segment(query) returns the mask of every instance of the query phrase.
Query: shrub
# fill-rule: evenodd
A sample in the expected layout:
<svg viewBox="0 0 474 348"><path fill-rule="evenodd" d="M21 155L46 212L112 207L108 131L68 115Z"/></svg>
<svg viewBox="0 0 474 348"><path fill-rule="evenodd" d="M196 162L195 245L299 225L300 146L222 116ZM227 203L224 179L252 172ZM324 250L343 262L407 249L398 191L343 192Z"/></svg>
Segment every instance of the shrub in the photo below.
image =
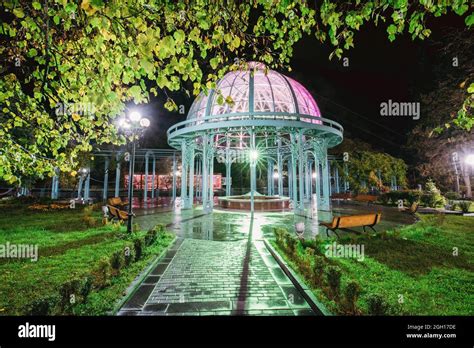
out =
<svg viewBox="0 0 474 348"><path fill-rule="evenodd" d="M166 231L166 226L163 224L158 224L156 225L155 225L154 229L156 230L158 234L162 233Z"/></svg>
<svg viewBox="0 0 474 348"><path fill-rule="evenodd" d="M134 248L131 246L126 246L124 250L123 249L124 259L125 266L129 266L135 259L135 257L136 257Z"/></svg>
<svg viewBox="0 0 474 348"><path fill-rule="evenodd" d="M311 248L312 247L307 247L305 250L305 256L310 260L314 258L315 254L315 249Z"/></svg>
<svg viewBox="0 0 474 348"><path fill-rule="evenodd" d="M145 237L145 245L148 246L152 245L157 239L158 233L156 229L155 228L151 228L146 234Z"/></svg>
<svg viewBox="0 0 474 348"><path fill-rule="evenodd" d="M459 193L455 192L446 192L445 195L446 199L451 200L459 200L461 197Z"/></svg>
<svg viewBox="0 0 474 348"><path fill-rule="evenodd" d="M99 263L97 269L93 272L94 274L95 280L95 284L99 289L102 288L106 287L110 282L112 267L111 267L109 259L105 257L104 257L99 260Z"/></svg>
<svg viewBox="0 0 474 348"><path fill-rule="evenodd" d="M286 233L285 236L285 243L287 252L291 255L295 253L297 244L297 240L294 238L288 233Z"/></svg>
<svg viewBox="0 0 474 348"><path fill-rule="evenodd" d="M389 307L388 303L385 300L381 295L377 294L370 294L367 298L368 309L368 313L371 315L386 315L388 311Z"/></svg>
<svg viewBox="0 0 474 348"><path fill-rule="evenodd" d="M317 255L314 257L313 274L313 281L316 286L320 286L323 282L323 278L325 267L325 258L322 256Z"/></svg>
<svg viewBox="0 0 474 348"><path fill-rule="evenodd" d="M93 281L92 277L90 276L88 276L84 278L81 283L80 294L81 295L83 300L85 301L89 295L92 289Z"/></svg>
<svg viewBox="0 0 474 348"><path fill-rule="evenodd" d="M298 266L302 274L305 278L310 279L312 275L311 266L311 259L310 254L314 255L314 251L312 248L312 252L310 251L308 255L307 251L310 248L306 249L304 255L300 256L296 253L298 256L297 260Z"/></svg>
<svg viewBox="0 0 474 348"><path fill-rule="evenodd" d="M378 201L384 205L387 205L389 203L390 197L389 199L389 194L390 192L382 194L377 198Z"/></svg>
<svg viewBox="0 0 474 348"><path fill-rule="evenodd" d="M441 195L440 191L432 180L428 180L425 187L425 192L421 197L421 202L425 205L429 207L437 208L438 207L443 207L446 203L446 202L445 198Z"/></svg>
<svg viewBox="0 0 474 348"><path fill-rule="evenodd" d="M59 291L60 295L60 299L59 304L62 311L69 312L72 307L77 303L81 301L82 295L81 297L82 289L82 283L80 279L73 279L67 281L61 286Z"/></svg>
<svg viewBox="0 0 474 348"><path fill-rule="evenodd" d="M385 204L389 204L390 203L395 205L397 204L399 200L403 200L405 202L409 205L413 204L415 202L419 201L422 193L418 190L407 190L403 191L391 191L383 194L378 197L378 199L381 203Z"/></svg>
<svg viewBox="0 0 474 348"><path fill-rule="evenodd" d="M338 297L339 295L341 276L341 272L338 266L329 266L327 270L327 280L332 293L333 297Z"/></svg>
<svg viewBox="0 0 474 348"><path fill-rule="evenodd" d="M422 192L418 190L410 190L405 192L407 192L407 194L406 199L408 204L411 205L416 202L419 202L422 194Z"/></svg>
<svg viewBox="0 0 474 348"><path fill-rule="evenodd" d="M88 206L83 209L83 213L82 220L86 225L88 227L95 227L97 226L99 221L94 217L92 215L93 211L93 207L92 206Z"/></svg>
<svg viewBox="0 0 474 348"><path fill-rule="evenodd" d="M26 311L25 311L27 315L31 315L35 316L40 315L49 315L53 314L53 311L59 301L57 294L52 296L36 299L31 302L27 305Z"/></svg>
<svg viewBox="0 0 474 348"><path fill-rule="evenodd" d="M359 285L355 280L348 282L344 290L344 294L345 298L348 308L353 315L357 312L356 307L356 303L358 298L360 294L360 287Z"/></svg>
<svg viewBox="0 0 474 348"><path fill-rule="evenodd" d="M471 201L467 201L463 200L465 201L459 201L457 202L457 206L460 208L463 213L467 213L471 210L470 209L472 203Z"/></svg>
<svg viewBox="0 0 474 348"><path fill-rule="evenodd" d="M278 245L283 248L284 248L285 236L286 233L287 235L287 231L281 228L275 228L274 230L274 234L275 236L277 245Z"/></svg>
<svg viewBox="0 0 474 348"><path fill-rule="evenodd" d="M145 248L145 238L143 237L137 237L133 240L134 246L135 256L135 260L139 260L142 256Z"/></svg>
<svg viewBox="0 0 474 348"><path fill-rule="evenodd" d="M303 248L309 248L313 249L315 254L321 254L321 246L323 242L319 235L314 239L306 239L300 240L300 242Z"/></svg>
<svg viewBox="0 0 474 348"><path fill-rule="evenodd" d="M124 252L120 251L118 251L113 253L110 259L110 264L112 268L113 269L118 271L119 270L124 266L125 262L125 257Z"/></svg>

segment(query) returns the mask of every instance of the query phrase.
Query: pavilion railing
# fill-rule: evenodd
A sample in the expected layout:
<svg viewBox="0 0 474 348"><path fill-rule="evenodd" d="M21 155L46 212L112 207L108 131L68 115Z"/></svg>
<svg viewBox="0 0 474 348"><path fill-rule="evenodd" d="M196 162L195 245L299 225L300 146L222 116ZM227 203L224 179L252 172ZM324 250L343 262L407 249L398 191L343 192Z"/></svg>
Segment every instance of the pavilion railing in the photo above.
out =
<svg viewBox="0 0 474 348"><path fill-rule="evenodd" d="M168 140L176 132L184 128L196 126L203 124L211 124L229 121L262 120L287 121L294 121L320 125L332 128L341 133L343 133L343 127L337 122L317 116L280 112L257 112L250 114L246 113L238 114L234 113L230 114L226 114L190 119L176 124L169 128L167 132ZM223 125L219 125L221 128Z"/></svg>

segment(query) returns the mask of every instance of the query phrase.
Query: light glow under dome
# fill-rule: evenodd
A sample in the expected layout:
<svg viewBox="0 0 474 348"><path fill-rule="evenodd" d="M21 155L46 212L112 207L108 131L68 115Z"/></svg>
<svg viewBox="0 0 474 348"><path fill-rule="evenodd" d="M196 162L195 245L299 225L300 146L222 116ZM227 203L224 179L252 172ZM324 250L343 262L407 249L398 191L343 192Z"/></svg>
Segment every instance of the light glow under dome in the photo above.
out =
<svg viewBox="0 0 474 348"><path fill-rule="evenodd" d="M321 117L321 113L314 99L305 87L295 80L275 71L268 69L261 63L249 62L247 69L229 72L217 83L216 90L211 90L207 95L203 92L198 96L192 105L187 118L189 120L198 120L213 116L235 114L249 114L258 115L263 113L274 114L280 113L306 115ZM220 104L218 102L219 92L225 100L229 95L233 102ZM319 123L319 121L313 119L313 123Z"/></svg>

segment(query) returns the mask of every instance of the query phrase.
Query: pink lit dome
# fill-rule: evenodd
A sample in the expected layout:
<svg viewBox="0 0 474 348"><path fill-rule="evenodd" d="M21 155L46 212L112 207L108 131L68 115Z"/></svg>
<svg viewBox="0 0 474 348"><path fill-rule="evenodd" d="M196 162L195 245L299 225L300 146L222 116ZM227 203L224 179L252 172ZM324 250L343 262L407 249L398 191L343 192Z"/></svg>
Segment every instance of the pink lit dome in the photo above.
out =
<svg viewBox="0 0 474 348"><path fill-rule="evenodd" d="M198 120L209 117L223 115L252 115L256 118L263 118L267 115L271 115L274 119L285 119L292 114L321 117L320 109L314 99L305 87L295 80L275 71L266 68L263 63L249 62L248 69L229 72L217 83L216 90L211 90L208 94L202 93L198 96L192 105L187 117L188 120ZM225 99L230 96L233 102L219 104L218 99L220 95ZM306 122L319 123L321 122L309 119L301 119Z"/></svg>

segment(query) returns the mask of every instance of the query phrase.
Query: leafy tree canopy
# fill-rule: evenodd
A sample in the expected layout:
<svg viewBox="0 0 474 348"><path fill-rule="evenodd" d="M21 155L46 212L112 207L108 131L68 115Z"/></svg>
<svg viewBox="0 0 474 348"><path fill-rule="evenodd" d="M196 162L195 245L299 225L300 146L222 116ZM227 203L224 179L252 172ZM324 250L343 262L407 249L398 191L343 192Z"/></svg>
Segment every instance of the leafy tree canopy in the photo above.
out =
<svg viewBox="0 0 474 348"><path fill-rule="evenodd" d="M352 189L358 192L366 189L365 185L377 187L380 190L385 190L391 182L393 176L396 178L398 187L407 187L407 165L403 160L374 149L368 144L356 139L345 138L343 142L332 150L331 153L341 156L347 156L347 178ZM344 174L344 165L339 164L339 172Z"/></svg>
<svg viewBox="0 0 474 348"><path fill-rule="evenodd" d="M194 94L215 87L215 81L229 69L237 69L242 59L262 61L274 68L288 66L294 45L305 33L315 35L322 42L329 42L335 48L331 56L341 57L343 51L354 46L353 34L368 22L386 22L389 41L407 31L414 39L431 35L425 21L431 16L440 16L452 11L465 17L466 26L474 25L474 16L467 0L441 1L426 0L410 3L406 0L383 0L344 2L324 0L315 6L304 1L274 0L256 0L248 2L192 0L183 1L161 0L79 0L2 0L1 4L0 53L2 60L0 87L0 179L19 183L21 178L51 174L56 166L62 171L72 171L78 166L78 154L92 150L92 145L108 143L120 144L126 141L113 126L113 120L124 111L127 102L146 103L151 94L157 95L189 86ZM176 107L171 98L164 105L171 110Z"/></svg>

